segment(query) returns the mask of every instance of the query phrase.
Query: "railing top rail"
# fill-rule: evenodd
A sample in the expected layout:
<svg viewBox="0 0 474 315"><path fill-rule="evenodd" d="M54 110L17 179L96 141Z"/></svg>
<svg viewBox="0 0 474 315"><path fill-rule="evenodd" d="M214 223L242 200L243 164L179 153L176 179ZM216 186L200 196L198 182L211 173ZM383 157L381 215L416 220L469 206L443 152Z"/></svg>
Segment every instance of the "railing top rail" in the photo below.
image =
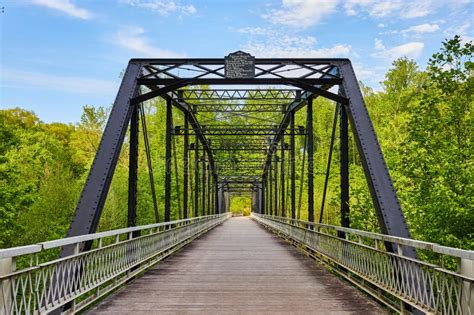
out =
<svg viewBox="0 0 474 315"><path fill-rule="evenodd" d="M38 244L34 244L36 245L31 245L16 247L8 248L4 249L0 249L0 259L3 259L18 256L31 254L39 252L42 250L42 246Z"/></svg>
<svg viewBox="0 0 474 315"><path fill-rule="evenodd" d="M296 223L317 228L321 228L330 230L339 231L354 235L372 239L375 240L388 242L396 244L408 246L420 249L429 250L436 253L465 259L474 260L474 251L472 250L461 249L452 247L443 246L439 244L435 243L405 238L370 232L349 228L324 224L314 223L306 221L282 217L279 217L264 215L264 217L274 220L284 220L288 222ZM259 214L253 213L253 215L262 216Z"/></svg>
<svg viewBox="0 0 474 315"><path fill-rule="evenodd" d="M43 242L35 244L4 249L0 249L0 259L8 258L31 254L37 253L43 250L55 248L99 239L125 234L167 226L181 224L214 217L219 215L209 215L207 216L203 216L186 219L172 221L127 228L118 229L72 237Z"/></svg>

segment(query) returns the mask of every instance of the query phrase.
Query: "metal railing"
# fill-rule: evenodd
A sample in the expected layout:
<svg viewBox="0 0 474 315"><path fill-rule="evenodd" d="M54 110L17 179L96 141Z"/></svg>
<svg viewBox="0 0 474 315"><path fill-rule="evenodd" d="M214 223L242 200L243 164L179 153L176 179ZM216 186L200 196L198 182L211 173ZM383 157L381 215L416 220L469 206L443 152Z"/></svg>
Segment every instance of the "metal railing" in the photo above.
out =
<svg viewBox="0 0 474 315"><path fill-rule="evenodd" d="M404 305L408 304L415 308L427 313L444 314L474 314L474 251L465 250L441 246L437 244L334 226L252 213L252 218L267 228L279 234L288 240L300 246L312 256L327 265L333 270L397 312L405 312ZM455 257L459 262L459 272L451 271L439 265L403 256L403 250L407 246L430 253L434 255ZM397 248L397 254L386 251L386 244L392 244L392 248Z"/></svg>
<svg viewBox="0 0 474 315"><path fill-rule="evenodd" d="M71 312L78 312L112 291L205 232L220 224L230 217L230 213L227 213L136 227L55 240L33 245L0 250L0 314L37 314L47 313L60 308L67 304ZM58 259L56 254L62 246L73 246L75 250L72 255ZM92 242L92 249L84 253L78 250L87 242Z"/></svg>

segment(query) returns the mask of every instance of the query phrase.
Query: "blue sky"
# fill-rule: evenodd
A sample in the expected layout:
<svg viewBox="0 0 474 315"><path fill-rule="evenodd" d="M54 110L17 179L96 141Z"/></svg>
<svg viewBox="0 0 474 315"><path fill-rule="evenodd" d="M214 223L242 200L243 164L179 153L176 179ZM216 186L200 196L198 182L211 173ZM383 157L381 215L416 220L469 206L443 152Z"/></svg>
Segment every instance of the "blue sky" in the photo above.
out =
<svg viewBox="0 0 474 315"><path fill-rule="evenodd" d="M464 0L265 0L211 0L205 1L178 0L0 0L0 42L0 108L20 107L35 111L43 121L78 122L84 104L109 106L113 102L119 83L119 75L131 57L222 57L235 50L244 50L258 57L349 57L354 64L358 78L368 85L377 89L386 71L394 59L405 56L416 60L422 68L433 53L439 50L442 40L460 33L466 41L473 39L474 1Z"/></svg>

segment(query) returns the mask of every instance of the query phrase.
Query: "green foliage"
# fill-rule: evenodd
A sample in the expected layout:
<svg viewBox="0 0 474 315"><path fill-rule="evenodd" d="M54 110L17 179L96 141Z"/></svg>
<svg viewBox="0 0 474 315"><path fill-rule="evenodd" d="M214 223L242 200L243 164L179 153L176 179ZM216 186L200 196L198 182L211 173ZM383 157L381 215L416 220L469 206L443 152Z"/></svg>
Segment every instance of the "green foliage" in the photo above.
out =
<svg viewBox="0 0 474 315"><path fill-rule="evenodd" d="M463 46L459 37L444 42L440 53L434 54L430 60L427 72L428 79L424 83L418 103L410 109L410 120L407 139L404 143L409 154L405 154L402 160L406 168L406 175L409 179L411 200L409 208L413 223L417 226L416 233L425 239L437 241L444 244L454 246L474 247L474 213L473 209L474 199L473 181L474 175L473 152L473 95L472 58L474 47L470 42Z"/></svg>
<svg viewBox="0 0 474 315"><path fill-rule="evenodd" d="M235 214L242 214L246 216L250 215L251 209L251 197L235 196L231 198L230 207L230 211Z"/></svg>

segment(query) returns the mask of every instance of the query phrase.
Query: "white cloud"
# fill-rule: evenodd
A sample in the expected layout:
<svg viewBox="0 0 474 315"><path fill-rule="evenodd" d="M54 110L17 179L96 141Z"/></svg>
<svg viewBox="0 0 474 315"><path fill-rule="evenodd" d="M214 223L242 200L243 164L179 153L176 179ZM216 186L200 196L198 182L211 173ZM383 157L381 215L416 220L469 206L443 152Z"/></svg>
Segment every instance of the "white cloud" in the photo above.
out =
<svg viewBox="0 0 474 315"><path fill-rule="evenodd" d="M44 73L18 70L7 68L1 68L1 86L6 87L28 87L39 88L58 91L64 91L73 92L77 94L97 94L112 93L116 91L119 82L117 82L102 80L92 78L73 76L61 76Z"/></svg>
<svg viewBox="0 0 474 315"><path fill-rule="evenodd" d="M148 38L144 36L145 32L143 28L139 27L132 27L124 27L118 31L115 37L116 44L122 47L139 54L140 55L136 57L143 57L166 58L181 58L185 56L179 53L159 48L150 44Z"/></svg>
<svg viewBox="0 0 474 315"><path fill-rule="evenodd" d="M59 11L73 17L82 19L86 20L92 18L92 14L87 10L83 8L78 7L69 0L31 0L32 4L46 7L55 10Z"/></svg>
<svg viewBox="0 0 474 315"><path fill-rule="evenodd" d="M424 43L420 42L412 42L390 48L387 49L384 45L381 40L376 38L374 45L376 52L371 55L374 57L383 58L391 60L397 59L405 56L409 58L414 58L414 59L418 58L421 54L424 48Z"/></svg>
<svg viewBox="0 0 474 315"><path fill-rule="evenodd" d="M252 54L259 58L271 58L275 57L290 58L326 58L343 57L347 57L352 53L352 48L350 45L342 44L337 44L331 47L327 48L323 48L315 49L317 48L306 49L302 50L295 47L287 47L274 44L273 45L259 44L248 44L242 48L243 50Z"/></svg>
<svg viewBox="0 0 474 315"><path fill-rule="evenodd" d="M378 50L385 50L385 46L383 44L381 40L376 38L375 41L375 49Z"/></svg>
<svg viewBox="0 0 474 315"><path fill-rule="evenodd" d="M273 31L265 28L257 27L245 27L241 28L235 29L235 31L242 34L246 34L255 36L260 35L268 35L272 33L273 33Z"/></svg>
<svg viewBox="0 0 474 315"><path fill-rule="evenodd" d="M381 23L380 22L377 26L380 28L384 28L387 26L385 24Z"/></svg>
<svg viewBox="0 0 474 315"><path fill-rule="evenodd" d="M234 31L250 36L251 40L241 47L243 50L261 58L279 57L288 58L306 58L335 57L346 57L350 55L357 56L357 55L350 45L344 44L337 44L331 47L317 47L318 41L314 36L305 36L283 30L269 28L253 27L243 27L245 28L234 29Z"/></svg>
<svg viewBox="0 0 474 315"><path fill-rule="evenodd" d="M304 28L311 26L317 23L326 15L328 15L335 11L338 1L339 0L283 0L280 9L273 9L262 15L262 17L272 22L272 23Z"/></svg>
<svg viewBox="0 0 474 315"><path fill-rule="evenodd" d="M438 25L436 24L432 24L424 23L426 24L422 24L410 27L399 32L402 34L415 34L430 33L438 31L440 29Z"/></svg>
<svg viewBox="0 0 474 315"><path fill-rule="evenodd" d="M367 13L372 17L381 18L391 16L395 16L401 18L413 18L426 16L436 11L444 2L440 0L419 0L415 1L393 0L346 0L344 4L344 8L347 15L357 15L361 13Z"/></svg>
<svg viewBox="0 0 474 315"><path fill-rule="evenodd" d="M167 15L171 13L175 13L189 15L195 14L198 10L191 4L182 4L178 2L166 0L122 0L119 2L135 7L150 10L157 12L161 15Z"/></svg>
<svg viewBox="0 0 474 315"><path fill-rule="evenodd" d="M325 47L319 48L315 47L316 39L309 37L310 38L294 36L284 36L279 39L272 38L264 42L254 42L248 43L241 49L252 54L259 58L270 58L274 57L291 58L318 58L341 57L347 57L351 55L355 55L351 46L346 44L337 44L331 47Z"/></svg>

